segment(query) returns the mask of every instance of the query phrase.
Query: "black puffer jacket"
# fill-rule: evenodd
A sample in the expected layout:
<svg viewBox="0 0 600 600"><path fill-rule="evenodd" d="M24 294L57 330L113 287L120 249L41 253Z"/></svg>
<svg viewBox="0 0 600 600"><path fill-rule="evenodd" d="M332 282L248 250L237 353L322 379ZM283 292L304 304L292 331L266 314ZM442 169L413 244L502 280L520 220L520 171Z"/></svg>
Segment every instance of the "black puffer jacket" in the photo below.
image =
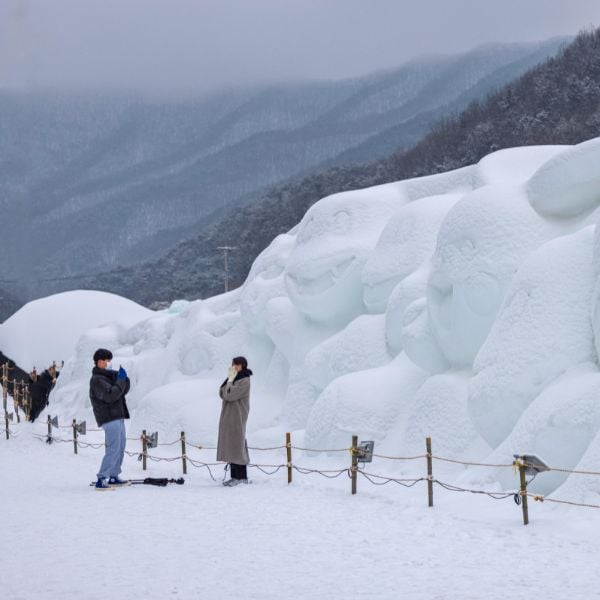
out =
<svg viewBox="0 0 600 600"><path fill-rule="evenodd" d="M129 419L129 413L126 402L126 395L130 388L130 379L122 380L117 380L117 371L102 369L98 367L93 367L92 376L90 382L90 390L89 394L93 410L98 426L119 419Z"/></svg>

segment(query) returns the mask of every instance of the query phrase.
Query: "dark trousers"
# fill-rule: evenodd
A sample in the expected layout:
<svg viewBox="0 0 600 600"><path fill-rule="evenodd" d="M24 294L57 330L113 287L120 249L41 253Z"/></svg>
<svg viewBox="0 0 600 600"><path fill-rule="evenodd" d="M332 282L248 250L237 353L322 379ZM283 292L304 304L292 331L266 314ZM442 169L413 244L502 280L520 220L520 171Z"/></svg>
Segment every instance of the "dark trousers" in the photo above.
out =
<svg viewBox="0 0 600 600"><path fill-rule="evenodd" d="M231 463L230 465L231 471L231 479L247 479L247 465L239 465Z"/></svg>

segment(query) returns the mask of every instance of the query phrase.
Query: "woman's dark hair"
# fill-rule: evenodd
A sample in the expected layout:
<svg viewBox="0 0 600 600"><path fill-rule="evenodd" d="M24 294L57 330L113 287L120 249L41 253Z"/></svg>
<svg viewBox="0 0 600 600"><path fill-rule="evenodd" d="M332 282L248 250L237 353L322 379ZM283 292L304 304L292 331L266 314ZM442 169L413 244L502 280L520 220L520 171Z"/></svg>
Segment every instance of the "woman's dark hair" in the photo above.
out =
<svg viewBox="0 0 600 600"><path fill-rule="evenodd" d="M232 360L232 364L239 365L241 366L243 370L247 370L248 366L248 362L246 358L242 356L237 356L239 357L234 357Z"/></svg>

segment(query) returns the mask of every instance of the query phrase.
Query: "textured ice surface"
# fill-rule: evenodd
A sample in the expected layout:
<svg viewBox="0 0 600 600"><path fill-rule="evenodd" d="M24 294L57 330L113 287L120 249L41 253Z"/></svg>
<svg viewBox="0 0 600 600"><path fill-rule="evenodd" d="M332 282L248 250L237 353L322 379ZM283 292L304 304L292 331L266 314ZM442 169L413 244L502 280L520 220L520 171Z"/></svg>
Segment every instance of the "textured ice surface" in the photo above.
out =
<svg viewBox="0 0 600 600"><path fill-rule="evenodd" d="M430 265L428 261L420 268L408 276L398 283L392 292L388 300L385 316L386 322L386 338L389 350L392 355L397 355L404 347L402 336L403 336L404 318L405 312L409 305L420 298L425 299Z"/></svg>
<svg viewBox="0 0 600 600"><path fill-rule="evenodd" d="M596 138L572 147L552 158L542 165L529 181L527 187L527 194L532 205L540 214L551 217L572 217L594 208L600 204L600 138Z"/></svg>
<svg viewBox="0 0 600 600"><path fill-rule="evenodd" d="M343 330L312 349L307 355L305 361L306 374L316 388L323 389L333 380L342 375L386 364L392 360L387 348L385 337L385 318L381 315L362 315L353 321Z"/></svg>
<svg viewBox="0 0 600 600"><path fill-rule="evenodd" d="M368 311L374 313L383 313L386 309L388 299L392 291L401 280L409 276L421 266L423 262L429 259L433 253L439 228L449 209L461 198L463 194L446 194L427 197L410 203L397 210L386 225L374 249L366 263L362 276L364 288L364 303Z"/></svg>
<svg viewBox="0 0 600 600"><path fill-rule="evenodd" d="M53 346L50 338L39 341L45 356L69 359L52 397L53 411L66 419L90 417L87 395L91 354L97 346L109 346L133 379L129 400L135 428L155 426L173 432L184 426L207 440L213 439L220 408L217 391L233 355L246 354L253 369L250 434L278 446L286 429L304 436L305 446L347 448L351 434L372 439L388 454L421 454L428 434L437 454L506 464L514 453L533 452L557 466L596 469L600 455L598 397L600 333L600 260L598 139L573 147L532 147L501 150L464 169L330 196L317 202L290 233L279 236L258 256L242 288L207 300L183 303L133 322L117 322L116 314L88 326L60 324L72 337L71 346ZM586 489L600 491L598 484L585 487L555 472L537 477L534 490L586 497ZM512 469L461 469L464 479L509 490L516 486ZM51 307L51 299L36 306Z"/></svg>
<svg viewBox="0 0 600 600"><path fill-rule="evenodd" d="M305 444L311 448L339 448L347 447L352 434L357 434L363 439L383 441L388 431L394 427L412 401L415 393L425 378L425 374L400 355L391 363L385 366L347 374L333 381L320 395L311 412L306 431Z"/></svg>
<svg viewBox="0 0 600 600"><path fill-rule="evenodd" d="M343 326L364 311L361 275L370 254L374 248L383 229L395 210L406 201L402 188L396 184L388 184L364 190L340 193L324 198L309 209L302 221L296 239L296 243L288 260L285 279L289 296L296 307L309 318L317 322Z"/></svg>
<svg viewBox="0 0 600 600"><path fill-rule="evenodd" d="M441 226L433 259L427 294L427 309L431 331L447 361L453 366L462 367L470 365L489 332L511 280L523 260L542 243L557 234L557 228L540 217L531 207L521 187L503 184L480 188L464 196L450 211Z"/></svg>
<svg viewBox="0 0 600 600"><path fill-rule="evenodd" d="M575 469L600 428L600 404L598 400L600 392L600 374L595 364L588 363L571 368L550 384L536 397L522 414L510 434L489 458L493 464L504 462L514 454L533 454L541 457L548 466L566 469ZM566 480L568 474L558 471L554 471L540 476L530 487L533 491L544 494L550 493ZM495 476L507 488L514 484L514 477L510 470L499 469Z"/></svg>
<svg viewBox="0 0 600 600"><path fill-rule="evenodd" d="M516 183L526 181L545 163L571 147L555 145L556 146L539 146L519 147L500 150L485 157L478 163L474 175L474 183L475 187L493 184L503 184L509 181Z"/></svg>
<svg viewBox="0 0 600 600"><path fill-rule="evenodd" d="M491 332L474 364L474 375L471 381L469 403L471 415L482 436L494 447L500 444L509 434L523 412L541 391L566 370L576 365L596 360L591 314L591 305L593 282L592 257L594 227L588 227L580 232L548 242L526 260L513 281L504 304Z"/></svg>
<svg viewBox="0 0 600 600"><path fill-rule="evenodd" d="M265 332L266 317L265 313L267 302L273 298L286 295L283 273L291 250L295 240L295 236L285 234L277 237L256 259L242 288L240 298L240 310L244 325L249 332L261 334Z"/></svg>

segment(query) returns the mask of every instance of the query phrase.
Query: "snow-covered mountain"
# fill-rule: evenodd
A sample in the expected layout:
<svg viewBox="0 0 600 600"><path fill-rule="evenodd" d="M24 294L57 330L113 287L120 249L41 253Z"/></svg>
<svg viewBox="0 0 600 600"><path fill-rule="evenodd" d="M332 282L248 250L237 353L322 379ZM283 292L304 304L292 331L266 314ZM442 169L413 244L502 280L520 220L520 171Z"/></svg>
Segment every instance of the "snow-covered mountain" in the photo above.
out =
<svg viewBox="0 0 600 600"><path fill-rule="evenodd" d="M265 187L328 161L350 162L375 158L418 141L437 117L457 109L517 76L557 51L564 39L539 44L485 46L462 55L416 60L398 69L359 79L337 82L274 85L266 88L233 90L206 97L183 100L106 96L40 94L25 96L0 93L0 200L4 225L0 246L7 267L3 277L19 280L19 290L33 298L43 292L48 279L82 273L93 273L118 265L131 265L163 254L166 249L188 237L230 203L248 201Z"/></svg>
<svg viewBox="0 0 600 600"><path fill-rule="evenodd" d="M514 453L533 452L555 467L591 469L600 455L599 369L600 343L599 297L600 137L575 146L521 147L494 152L476 164L458 170L329 196L316 203L293 230L279 237L257 258L242 288L204 301L181 303L128 327L115 322L85 333L67 364L52 397L52 412L67 418L91 417L87 392L91 352L98 346L108 346L132 376L133 428L159 428L168 437L183 429L208 442L214 441L219 404L211 401L232 356L246 354L255 373L249 436L277 441L285 430L295 431L309 447L346 447L351 433L375 441L384 454L408 455L421 453L425 436L431 436L440 455L506 464ZM538 477L532 488L546 494L560 488L563 495L573 499L589 498L599 491L594 479L554 472ZM503 469L462 473L462 478L511 489L515 481ZM37 323L43 331L47 300L40 301Z"/></svg>

